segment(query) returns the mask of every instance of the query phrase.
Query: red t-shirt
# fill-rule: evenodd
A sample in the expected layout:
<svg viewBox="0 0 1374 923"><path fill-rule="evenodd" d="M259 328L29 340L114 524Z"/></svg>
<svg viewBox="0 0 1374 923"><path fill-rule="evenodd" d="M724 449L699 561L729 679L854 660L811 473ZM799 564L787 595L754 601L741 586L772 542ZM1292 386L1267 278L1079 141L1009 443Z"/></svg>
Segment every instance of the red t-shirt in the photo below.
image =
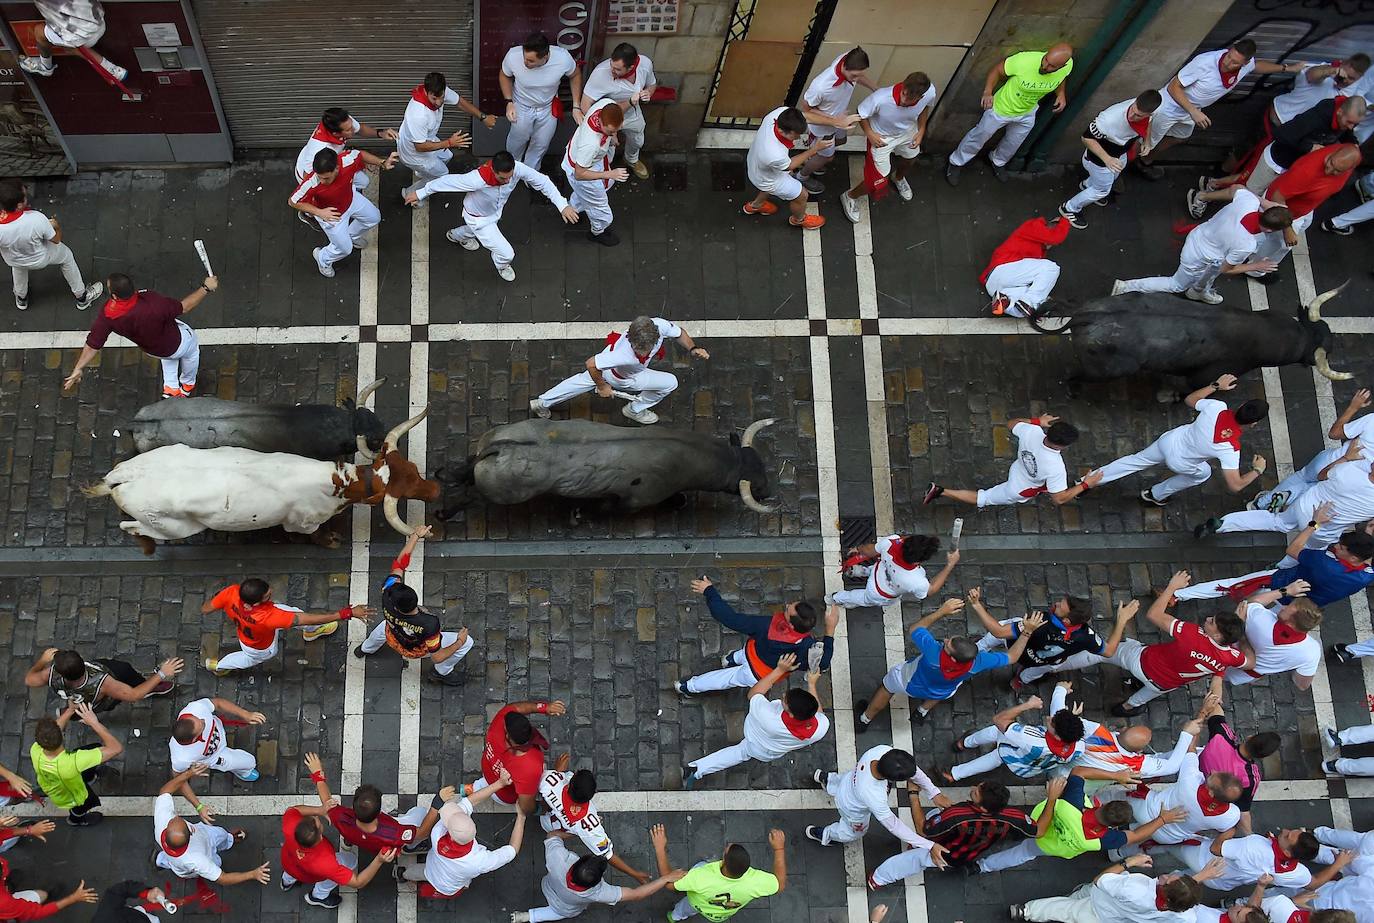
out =
<svg viewBox="0 0 1374 923"><path fill-rule="evenodd" d="M9 868L7 861L0 857L0 920L36 920L54 915L62 909L57 902L37 903L12 896L7 883Z"/></svg>
<svg viewBox="0 0 1374 923"><path fill-rule="evenodd" d="M372 833L360 829L353 809L340 806L330 809L328 817L344 841L360 849L376 854L388 849L398 849L414 842L417 828L399 823L394 817L384 812L376 817L377 827Z"/></svg>
<svg viewBox="0 0 1374 923"><path fill-rule="evenodd" d="M1052 228L1044 218L1034 218L1022 223L993 253L987 266L979 277L980 283L985 285L992 270L1002 264L1030 258L1037 259L1044 258L1049 247L1060 244L1065 240L1071 227L1070 223L1062 219Z"/></svg>
<svg viewBox="0 0 1374 923"><path fill-rule="evenodd" d="M1196 624L1176 619L1170 625L1171 641L1148 645L1141 655L1140 665L1147 678L1160 690L1169 690L1178 688L1203 677L1223 674L1227 668L1241 666L1245 660L1244 654L1236 648L1217 644Z"/></svg>
<svg viewBox="0 0 1374 923"><path fill-rule="evenodd" d="M269 602L247 607L241 600L239 587L236 583L220 591L210 602L213 607L221 610L235 623L240 641L244 647L263 651L270 647L278 630L290 628L294 623L296 613L280 609Z"/></svg>
<svg viewBox="0 0 1374 923"><path fill-rule="evenodd" d="M312 884L327 880L331 880L340 885L347 885L353 878L354 871L338 862L333 845L325 837L310 848L301 847L296 841L294 835L296 827L305 818L298 808L293 807L286 811L281 820L284 840L280 856L283 870L302 883Z"/></svg>
<svg viewBox="0 0 1374 923"><path fill-rule="evenodd" d="M339 157L336 175L330 183L323 183L314 171L307 173L291 197L292 203L304 203L320 208L334 208L342 214L352 205L354 193L352 177L367 166L357 151L347 151Z"/></svg>
<svg viewBox="0 0 1374 923"><path fill-rule="evenodd" d="M131 341L151 356L166 358L176 353L181 343L181 333L175 322L183 312L182 302L152 291L142 290L137 293L135 304L131 309L117 317L111 317L107 307L102 309L93 322L85 344L94 350L102 348L111 333L116 333Z"/></svg>
<svg viewBox="0 0 1374 923"><path fill-rule="evenodd" d="M497 713L488 729L481 762L483 774L488 783L497 782L503 767L511 776L513 784L497 791L494 796L506 803L515 803L520 795L537 795L545 764L544 751L535 745L538 735L530 743L523 753L515 754L506 746L505 719L514 709L508 704Z"/></svg>
<svg viewBox="0 0 1374 923"><path fill-rule="evenodd" d="M1335 149L1344 145L1331 145L1308 153L1298 158L1288 170L1272 182L1266 191L1266 197L1271 199L1275 192L1284 196L1286 205L1294 219L1310 214L1329 198L1341 190L1354 171L1349 171L1330 176L1325 173L1325 160Z"/></svg>

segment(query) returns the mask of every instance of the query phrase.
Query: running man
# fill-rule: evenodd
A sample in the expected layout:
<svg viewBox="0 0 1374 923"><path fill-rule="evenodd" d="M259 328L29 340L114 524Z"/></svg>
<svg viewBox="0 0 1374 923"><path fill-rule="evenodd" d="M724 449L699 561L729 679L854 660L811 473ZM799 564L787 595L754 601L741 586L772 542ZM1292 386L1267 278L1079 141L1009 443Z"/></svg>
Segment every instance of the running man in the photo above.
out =
<svg viewBox="0 0 1374 923"><path fill-rule="evenodd" d="M569 835L560 831L547 833L544 843L546 874L541 881L541 888L547 905L526 911L516 911L511 914L511 923L541 923L577 917L588 907L599 904L613 906L642 900L657 893L670 883L679 880L685 873L680 870L673 870L653 880L646 878L638 887L629 889L607 883L604 878L608 864L606 859L598 855L577 856L562 843Z"/></svg>
<svg viewBox="0 0 1374 923"><path fill-rule="evenodd" d="M1085 151L1080 161L1088 177L1080 184L1078 193L1059 206L1059 214L1076 229L1086 229L1087 222L1082 216L1082 209L1089 205L1105 206L1115 183L1132 158L1141 153L1148 153L1147 139L1152 115L1161 105L1161 96L1157 90L1146 90L1133 99L1124 100L1098 113L1081 136Z"/></svg>
<svg viewBox="0 0 1374 923"><path fill-rule="evenodd" d="M384 160L364 151L348 151L340 155L330 148L323 148L315 154L311 172L307 173L289 198L289 204L300 213L314 216L328 239L328 245L311 250L318 270L326 279L335 277L334 265L357 249L365 248L367 232L378 225L381 219L380 211L358 188L353 178L367 168L392 169L398 156L394 152Z"/></svg>
<svg viewBox="0 0 1374 923"><path fill-rule="evenodd" d="M25 72L38 77L49 77L54 74L57 66L53 59L54 47L77 49L83 57L121 84L128 78L128 70L93 50L107 30L101 0L33 0L43 20L45 28L35 37L38 52L37 56L22 56L18 63Z"/></svg>
<svg viewBox="0 0 1374 923"><path fill-rule="evenodd" d="M586 215L589 222L588 238L598 244L609 247L619 245L620 239L611 227L614 217L609 201L609 191L614 184L628 180L628 171L624 168L612 168L610 164L614 155L617 135L623 125L624 114L614 100L604 99L587 106L586 116L574 132L566 147L562 168L573 193L568 201L579 215Z"/></svg>
<svg viewBox="0 0 1374 923"><path fill-rule="evenodd" d="M227 830L214 824L216 817L211 808L196 796L190 785L190 779L208 774L205 764L195 763L170 779L161 789L154 803L154 838L159 849L153 862L156 867L168 870L181 879L199 879L225 887L255 881L263 885L270 881L271 867L269 863L240 872L223 872L220 855L245 838L246 834L242 828ZM180 793L197 812L198 822L191 823L177 815L174 797Z"/></svg>
<svg viewBox="0 0 1374 923"><path fill-rule="evenodd" d="M828 137L815 140L809 148L794 156L791 151L808 127L804 116L796 108L779 107L765 116L753 139L746 161L749 180L759 191L757 197L741 206L745 215L773 215L779 210L769 197L776 197L788 204L791 225L806 230L817 230L826 220L820 215L807 215L806 210L810 195L809 191L794 173L833 147L833 139Z"/></svg>
<svg viewBox="0 0 1374 923"><path fill-rule="evenodd" d="M379 129L368 125L352 117L347 109L342 107L331 107L324 111L318 124L311 136L298 154L294 168L295 178L298 184L313 170L314 157L318 151L328 148L341 156L349 142L355 138L376 139L395 142L398 136L397 130L389 128ZM369 176L365 170L353 175L352 182L357 189L365 189L369 184Z"/></svg>
<svg viewBox="0 0 1374 923"><path fill-rule="evenodd" d="M550 746L547 740L531 723L528 716L534 714L558 717L567 713L563 701L517 701L501 708L493 718L487 730L481 760L482 778L465 788L467 794L478 790L480 783L495 787L494 792L499 800L507 804L515 804L526 815L534 812L545 771L545 755Z"/></svg>
<svg viewBox="0 0 1374 923"><path fill-rule="evenodd" d="M814 783L833 798L840 818L827 827L807 826L803 832L807 838L825 847L862 840L874 816L895 837L912 848L929 850L935 865L941 868L947 867L947 850L911 829L894 814L889 804L889 785L913 780L932 801L941 793L918 767L911 753L884 745L878 745L864 752L852 769L842 774L817 770L812 776Z"/></svg>
<svg viewBox="0 0 1374 923"><path fill-rule="evenodd" d="M431 181L448 173L448 164L452 157L452 149L471 147L471 138L466 132L456 131L446 139L439 139L438 130L443 120L445 105L458 105L461 110L491 128L496 124L496 115L488 116L449 87L443 74L436 71L426 74L421 84L415 87L407 104L397 139L397 153L401 162L413 170L413 184L403 189L403 197Z"/></svg>
<svg viewBox="0 0 1374 923"><path fill-rule="evenodd" d="M228 737L224 722L216 713L221 711L231 716L236 723L254 726L265 724L267 719L263 713L244 709L228 699L213 697L194 700L182 708L173 725L173 734L168 746L172 770L179 773L188 769L195 763L200 763L211 769L232 773L243 782L255 782L260 776L254 755L246 751L228 747Z"/></svg>
<svg viewBox="0 0 1374 923"><path fill-rule="evenodd" d="M27 688L48 688L67 704L88 703L98 713L112 710L121 702L137 702L149 697L170 694L175 688L174 677L183 669L184 661L175 657L164 660L151 675L145 677L126 661L110 658L98 658L88 661L77 651L48 647L27 673L23 682Z"/></svg>
<svg viewBox="0 0 1374 923"><path fill-rule="evenodd" d="M710 862L702 860L667 887L684 895L666 916L670 923L679 923L701 913L710 923L723 923L754 900L780 893L786 888L785 834L780 830L773 829L768 832L768 842L773 858L773 871L769 873L752 867L751 858L743 846L736 843L727 844L721 860ZM650 830L660 877L669 877L675 873L667 855L667 839L665 827L659 823Z"/></svg>
<svg viewBox="0 0 1374 923"><path fill-rule="evenodd" d="M635 868L618 855L602 822L602 816L593 800L597 792L596 775L586 768L570 773L571 754L564 752L555 762L554 768L544 773L539 783L539 798L545 810L539 817L542 829L547 833L566 834L577 837L588 851L641 884L649 882L651 876Z"/></svg>
<svg viewBox="0 0 1374 923"><path fill-rule="evenodd" d="M494 850L477 841L475 823L472 816L476 804L507 791L511 781L510 776L503 772L497 780L460 799L454 786L445 786L431 801L422 826L430 830L431 848L423 863L409 866L395 866L392 873L397 881L423 882L417 890L421 898L438 899L455 898L468 889L477 877L497 870L513 861L521 848L527 814L523 805L518 803L508 844Z"/></svg>
<svg viewBox="0 0 1374 923"><path fill-rule="evenodd" d="M235 625L241 650L219 658L207 658L204 667L219 676L226 676L237 670L249 669L274 658L279 651L282 631L300 627L304 641L310 642L334 633L343 621L358 618L365 622L376 612L368 606L346 606L333 613L306 613L295 607L275 603L270 585L260 578L250 577L235 585L227 586L200 607L202 616L220 610Z"/></svg>
<svg viewBox="0 0 1374 923"><path fill-rule="evenodd" d="M828 138L832 143L818 150L815 156L804 163L796 175L808 192L815 196L825 191L825 185L818 177L833 161L835 150L845 141L848 131L858 123L861 116L847 112L855 87L859 85L876 92L877 87L867 75L870 59L864 49L857 46L836 58L828 69L815 76L797 105L806 120L808 130L802 144L809 147Z"/></svg>
<svg viewBox="0 0 1374 923"><path fill-rule="evenodd" d="M1048 494L1057 506L1075 499L1100 482L1100 474L1090 473L1072 487L1068 486L1062 451L1077 441L1079 434L1078 428L1056 416L1045 413L1033 418L1015 418L1008 422L1007 428L1018 440L1016 459L1010 467L1007 481L989 489L968 490L945 487L931 481L923 499L924 506L943 496L971 505L981 510L989 506L1013 505L1032 501L1042 494Z"/></svg>
<svg viewBox="0 0 1374 923"><path fill-rule="evenodd" d="M826 605L838 605L843 608L882 607L897 604L902 600L921 601L931 594L940 592L960 559L960 553L957 549L950 552L943 567L933 579L929 578L924 565L940 548L940 538L928 535L893 535L878 538L874 543L848 549L844 577L865 580L864 587L826 595Z"/></svg>

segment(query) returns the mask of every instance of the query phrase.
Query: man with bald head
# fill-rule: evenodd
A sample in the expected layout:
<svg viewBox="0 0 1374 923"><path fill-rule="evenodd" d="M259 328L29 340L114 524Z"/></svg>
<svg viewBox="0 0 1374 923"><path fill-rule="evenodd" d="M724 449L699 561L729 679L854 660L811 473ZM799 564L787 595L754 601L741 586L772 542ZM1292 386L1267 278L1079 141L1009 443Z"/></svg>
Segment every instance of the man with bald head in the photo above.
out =
<svg viewBox="0 0 1374 923"><path fill-rule="evenodd" d="M1171 777L1178 772L1186 755L1196 748L1196 742L1202 731L1204 718L1220 700L1220 694L1212 694L1206 697L1197 716L1183 725L1171 752L1163 755L1148 753L1153 737L1153 730L1148 725L1132 725L1116 732L1099 723L1083 717L1085 751L1073 773L1087 780L1112 780L1127 784L1136 780Z"/></svg>
<svg viewBox="0 0 1374 923"><path fill-rule="evenodd" d="M162 787L155 801L154 830L159 850L155 860L155 866L169 870L182 879L201 879L224 886L254 881L264 884L270 880L270 865L266 863L248 871L226 873L221 870L219 853L229 849L244 837L244 831L237 829L230 831L213 824L214 814L193 792L189 783L191 778L205 775L209 769L203 764L197 763L172 778ZM191 823L178 816L175 810L174 793L180 793L197 811L202 822Z"/></svg>
<svg viewBox="0 0 1374 923"><path fill-rule="evenodd" d="M981 99L983 114L979 121L964 137L955 151L950 155L945 175L951 186L958 184L962 168L975 157L998 131L1005 128L1004 136L989 158L995 176L1001 181L1007 180L1005 167L1031 130L1039 104L1046 95L1054 93L1053 112L1062 112L1066 104L1064 82L1073 68L1073 48L1065 43L1057 43L1045 52L1027 51L1014 54L996 63L988 72Z"/></svg>

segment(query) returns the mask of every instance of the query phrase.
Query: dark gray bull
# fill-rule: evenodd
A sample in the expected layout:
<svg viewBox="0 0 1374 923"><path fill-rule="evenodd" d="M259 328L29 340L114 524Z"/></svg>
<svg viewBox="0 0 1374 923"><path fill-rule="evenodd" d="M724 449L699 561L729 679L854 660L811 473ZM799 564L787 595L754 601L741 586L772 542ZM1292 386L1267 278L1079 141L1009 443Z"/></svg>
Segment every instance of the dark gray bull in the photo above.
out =
<svg viewBox="0 0 1374 923"><path fill-rule="evenodd" d="M1080 366L1070 380L1071 384L1112 380L1141 373L1182 376L1193 390L1226 373L1240 376L1255 369L1297 364L1314 367L1330 380L1348 380L1351 374L1333 370L1327 361L1333 333L1320 316L1320 307L1340 291L1344 286L1318 295L1304 311L1293 317L1272 310L1256 312L1238 308L1208 305L1161 293L1132 293L1097 299L1080 306L1064 306L1039 315L1030 322L1043 333L1069 333ZM1056 327L1053 318L1063 319Z"/></svg>
<svg viewBox="0 0 1374 923"><path fill-rule="evenodd" d="M134 417L132 429L136 450L141 453L161 446L180 444L195 448L239 447L265 453L283 452L321 460L349 459L357 452L372 462L380 450L388 432L375 413L364 405L386 379L378 379L362 391L356 404L349 398L340 406L320 404L280 405L256 405L207 397L164 400L142 407Z"/></svg>
<svg viewBox="0 0 1374 923"><path fill-rule="evenodd" d="M517 504L542 496L598 501L614 511L625 512L653 506L686 491L698 490L737 493L749 508L764 513L775 511L758 500L770 497L771 489L763 461L751 444L759 432L776 421L770 418L752 423L741 438L731 435L728 440L698 433L659 427L623 427L581 420L548 421L535 419L495 427L480 438L475 454L457 468L436 470L434 477L443 485L443 505L438 518L451 519L460 508L478 498L497 505Z"/></svg>

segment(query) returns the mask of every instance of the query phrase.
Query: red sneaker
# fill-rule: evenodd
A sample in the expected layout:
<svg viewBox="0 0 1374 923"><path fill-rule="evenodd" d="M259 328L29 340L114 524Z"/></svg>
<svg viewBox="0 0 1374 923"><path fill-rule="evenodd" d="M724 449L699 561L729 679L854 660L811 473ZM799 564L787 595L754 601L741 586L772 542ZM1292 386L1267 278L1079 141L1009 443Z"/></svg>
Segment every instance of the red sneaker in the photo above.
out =
<svg viewBox="0 0 1374 923"><path fill-rule="evenodd" d="M1003 316L1011 303L1009 298L1002 294L992 301L989 306L989 310L992 316Z"/></svg>
<svg viewBox="0 0 1374 923"><path fill-rule="evenodd" d="M761 214L766 216L776 214L778 207L774 202L766 201L756 207L751 201L744 204L742 210L744 214L751 215Z"/></svg>
<svg viewBox="0 0 1374 923"><path fill-rule="evenodd" d="M817 230L825 224L826 219L822 216L818 215L808 214L800 222L793 218L789 218L789 223L803 230Z"/></svg>

